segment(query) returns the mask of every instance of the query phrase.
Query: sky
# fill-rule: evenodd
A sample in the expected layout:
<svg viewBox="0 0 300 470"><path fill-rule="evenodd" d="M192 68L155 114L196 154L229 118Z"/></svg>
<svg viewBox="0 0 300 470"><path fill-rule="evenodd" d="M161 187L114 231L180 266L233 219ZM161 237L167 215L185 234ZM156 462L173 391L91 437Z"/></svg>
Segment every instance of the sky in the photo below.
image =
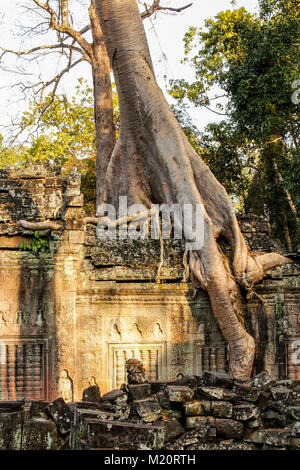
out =
<svg viewBox="0 0 300 470"><path fill-rule="evenodd" d="M218 12L228 9L233 9L232 0L162 0L161 4L166 6L181 7L193 1L193 5L179 14L170 14L161 13L144 22L158 82L165 93L167 84L170 79L181 78L193 81L193 71L189 65L180 63L184 57L183 48L183 37L190 26L204 26L204 20L210 17L214 17ZM19 89L15 84L25 80L31 81L33 73L45 77L58 68L57 59L52 56L47 56L40 67L32 61L28 61L25 70L20 74L13 73L16 69L16 56L10 55L5 58L4 66L11 72L0 70L0 126L6 126L10 123L12 118L26 110L27 106ZM23 9L24 4L29 6L33 4L33 0L0 0L0 46L8 49L23 50L38 44L41 40L38 36L24 35L19 24L30 26L34 24L31 12ZM90 65L86 63L73 69L62 82L59 91L69 96L73 96L78 77L84 77L91 84L91 72ZM201 131L210 122L215 122L219 120L218 116L204 108L198 109L193 108L189 111L194 122ZM234 8L244 6L250 13L258 10L258 0L236 0ZM79 0L70 0L74 5L77 18L82 18L82 27L85 22L86 9L81 8ZM49 42L49 38L45 35L42 39L45 43ZM35 17L35 23L40 22L40 18ZM5 133L4 128L0 127L0 133ZM172 101L170 97L166 94L168 101Z"/></svg>

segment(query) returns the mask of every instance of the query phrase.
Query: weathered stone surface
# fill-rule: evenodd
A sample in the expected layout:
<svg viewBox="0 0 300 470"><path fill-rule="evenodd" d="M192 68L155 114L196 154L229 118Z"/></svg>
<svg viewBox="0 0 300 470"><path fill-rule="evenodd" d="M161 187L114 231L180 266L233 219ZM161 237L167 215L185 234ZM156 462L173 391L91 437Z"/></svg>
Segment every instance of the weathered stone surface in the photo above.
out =
<svg viewBox="0 0 300 470"><path fill-rule="evenodd" d="M88 445L93 448L104 449L159 449L163 446L165 433L162 427L128 423L114 422L95 420L88 420L87 423Z"/></svg>
<svg viewBox="0 0 300 470"><path fill-rule="evenodd" d="M158 392L156 396L159 403L162 408L165 409L171 408L171 404L169 400L166 396L164 392Z"/></svg>
<svg viewBox="0 0 300 470"><path fill-rule="evenodd" d="M22 435L22 431L23 411L16 411L8 413L0 412L0 450L21 450Z"/></svg>
<svg viewBox="0 0 300 470"><path fill-rule="evenodd" d="M252 385L258 389L260 391L265 391L272 387L276 382L276 380L272 377L266 371L262 371L256 376L252 379Z"/></svg>
<svg viewBox="0 0 300 470"><path fill-rule="evenodd" d="M287 428L283 429L269 429L267 432L266 441L265 441L267 445L277 447L283 447L288 446L291 433L291 429Z"/></svg>
<svg viewBox="0 0 300 470"><path fill-rule="evenodd" d="M62 443L62 439L58 435L56 424L50 420L46 420L42 418L34 418L36 419L24 420L23 424L22 441L22 450L57 450Z"/></svg>
<svg viewBox="0 0 300 470"><path fill-rule="evenodd" d="M216 418L215 423L217 434L218 435L228 438L240 439L242 437L243 431L243 424L237 421L229 419L226 419Z"/></svg>
<svg viewBox="0 0 300 470"><path fill-rule="evenodd" d="M164 428L165 434L165 442L170 442L172 441L179 436L183 434L184 434L185 430L184 428L178 420L174 419L167 419L169 420L164 420L156 423L157 426L161 426Z"/></svg>
<svg viewBox="0 0 300 470"><path fill-rule="evenodd" d="M140 384L145 383L147 382L145 369L143 365L139 360L133 358L128 360L127 360L125 365L126 367L128 384Z"/></svg>
<svg viewBox="0 0 300 470"><path fill-rule="evenodd" d="M197 390L197 395L198 395L210 400L226 400L230 401L236 397L236 394L230 390L227 390L220 387L206 386L208 387L198 387Z"/></svg>
<svg viewBox="0 0 300 470"><path fill-rule="evenodd" d="M292 437L291 436L290 441L288 445L290 449L299 450L300 448L300 438L296 438Z"/></svg>
<svg viewBox="0 0 300 470"><path fill-rule="evenodd" d="M106 402L107 402L120 405L121 404L123 404L127 402L127 395L124 391L120 390L112 390L112 391L105 394L101 397L100 401L101 403Z"/></svg>
<svg viewBox="0 0 300 470"><path fill-rule="evenodd" d="M172 402L178 402L183 403L193 399L194 394L193 390L186 386L180 386L168 385L170 386L166 386L165 392L171 403Z"/></svg>
<svg viewBox="0 0 300 470"><path fill-rule="evenodd" d="M273 387L270 389L271 393L273 399L277 401L279 400L283 400L289 398L290 394L291 393L289 388L284 386L275 386L277 387Z"/></svg>
<svg viewBox="0 0 300 470"><path fill-rule="evenodd" d="M216 417L225 418L231 418L232 416L233 410L233 406L231 403L224 401L212 401L211 404L211 414Z"/></svg>
<svg viewBox="0 0 300 470"><path fill-rule="evenodd" d="M92 385L83 391L83 396L82 401L88 402L92 402L99 403L101 396L99 387L96 385Z"/></svg>
<svg viewBox="0 0 300 470"><path fill-rule="evenodd" d="M260 394L259 390L253 386L235 382L234 387L233 385L233 390L236 394L239 399L242 400L252 402L256 402Z"/></svg>
<svg viewBox="0 0 300 470"><path fill-rule="evenodd" d="M50 418L47 412L47 408L48 402L41 400L32 400L29 404L29 417L30 419L41 418L46 420Z"/></svg>
<svg viewBox="0 0 300 470"><path fill-rule="evenodd" d="M263 430L257 429L259 430L247 430L243 438L244 441L247 442L258 444L264 444L267 436L267 430L261 429Z"/></svg>
<svg viewBox="0 0 300 470"><path fill-rule="evenodd" d="M61 434L65 434L69 432L71 428L72 414L69 408L65 402L62 398L58 398L58 399L50 403L47 407L49 413L56 424Z"/></svg>
<svg viewBox="0 0 300 470"><path fill-rule="evenodd" d="M210 416L190 416L192 417L187 417L186 422L186 428L189 429L195 429L199 432L200 432L202 437L206 437L208 436L212 437L216 436L216 426L215 422L216 422L215 418Z"/></svg>
<svg viewBox="0 0 300 470"><path fill-rule="evenodd" d="M233 415L234 419L241 421L246 421L253 420L258 418L260 414L260 409L257 407L251 404L246 404L248 405L238 405L234 406L233 411Z"/></svg>
<svg viewBox="0 0 300 470"><path fill-rule="evenodd" d="M143 420L144 422L149 423L153 422L160 418L162 409L161 408L158 402L158 401L153 398L147 398L149 399L135 401L132 403L132 407Z"/></svg>
<svg viewBox="0 0 300 470"><path fill-rule="evenodd" d="M231 388L233 384L234 380L232 377L227 374L223 373L214 372L208 371L204 371L203 376L204 385L220 387Z"/></svg>
<svg viewBox="0 0 300 470"><path fill-rule="evenodd" d="M149 383L151 387L151 392L152 394L156 394L160 392L163 392L166 386L174 384L175 381L155 380L150 380Z"/></svg>
<svg viewBox="0 0 300 470"><path fill-rule="evenodd" d="M19 400L17 401L0 401L0 413L4 412L8 412L19 411L19 410L24 409L23 408L25 401L23 400Z"/></svg>
<svg viewBox="0 0 300 470"><path fill-rule="evenodd" d="M201 400L203 401L196 400L194 401L185 403L184 406L185 415L188 416L193 416L210 415L211 409L211 404L209 401Z"/></svg>
<svg viewBox="0 0 300 470"><path fill-rule="evenodd" d="M132 401L145 399L151 396L151 388L150 384L146 383L142 384L132 385L128 385L129 396Z"/></svg>

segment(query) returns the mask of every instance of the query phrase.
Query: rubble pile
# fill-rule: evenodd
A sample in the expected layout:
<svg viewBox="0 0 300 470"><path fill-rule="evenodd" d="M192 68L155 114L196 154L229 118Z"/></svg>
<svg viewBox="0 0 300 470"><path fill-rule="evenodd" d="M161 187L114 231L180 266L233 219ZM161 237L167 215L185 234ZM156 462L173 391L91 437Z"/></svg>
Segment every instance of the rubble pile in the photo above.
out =
<svg viewBox="0 0 300 470"><path fill-rule="evenodd" d="M105 394L99 400L100 392L90 394L98 401L85 401L67 404L60 398L50 403L38 400L28 401L0 402L0 449L71 449L75 450L92 449L128 449L207 450L300 449L300 381L283 380L276 381L265 371L251 379L235 379L224 373L204 372L202 377L186 376L176 381L147 381L143 365L137 359L130 359L126 364L129 382L118 389ZM83 398L87 398L85 390Z"/></svg>

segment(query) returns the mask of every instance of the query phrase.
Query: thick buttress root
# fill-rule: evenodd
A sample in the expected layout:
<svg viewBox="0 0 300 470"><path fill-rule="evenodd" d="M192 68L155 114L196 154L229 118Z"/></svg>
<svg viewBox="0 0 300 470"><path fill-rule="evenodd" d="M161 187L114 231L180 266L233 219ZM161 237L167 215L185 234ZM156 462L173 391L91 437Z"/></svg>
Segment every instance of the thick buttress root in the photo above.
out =
<svg viewBox="0 0 300 470"><path fill-rule="evenodd" d="M253 339L246 331L241 321L241 313L238 301L238 284L249 291L258 280L262 279L264 270L290 261L279 254L252 255L248 250L243 236L241 232L229 197L227 193L189 143L156 82L145 33L142 24L136 0L96 0L97 9L107 50L110 57L118 92L120 105L120 137L107 169L107 174L102 194L102 201L117 204L118 195L127 195L130 203L142 203L150 208L152 200L160 204L178 204L182 207L186 204L191 204L195 211L197 205L204 206L204 243L202 248L191 252L189 262L191 270L202 286L209 294L214 315L229 346L230 356L230 373L236 377L250 377L255 353L255 344ZM220 235L224 236L232 246L234 257L232 272L228 263L218 248L217 239ZM185 234L187 242L194 242L194 226Z"/></svg>

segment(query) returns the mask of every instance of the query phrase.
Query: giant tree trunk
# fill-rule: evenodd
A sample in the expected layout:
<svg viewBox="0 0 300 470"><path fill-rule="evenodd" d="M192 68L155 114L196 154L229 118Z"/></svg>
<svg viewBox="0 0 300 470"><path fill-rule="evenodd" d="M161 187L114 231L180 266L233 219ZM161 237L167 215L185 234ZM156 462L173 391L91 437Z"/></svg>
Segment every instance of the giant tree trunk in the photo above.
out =
<svg viewBox="0 0 300 470"><path fill-rule="evenodd" d="M202 286L209 294L214 314L229 345L230 355L230 373L237 377L250 376L252 368L255 350L254 340L245 330L238 318L239 310L237 298L238 290L236 281L246 289L250 289L256 281L262 278L264 269L287 262L286 258L276 254L253 255L249 253L244 239L239 228L230 199L222 186L190 145L157 84L155 77L145 34L139 13L136 0L95 0L106 46L111 62L116 82L120 103L121 123L120 136L108 165L102 201L117 204L119 195L127 195L131 203L142 203L150 207L151 202L171 204L192 204L194 208L199 204L204 204L205 236L203 249L190 252L190 267ZM217 240L220 235L225 236L233 248L234 259L231 272L228 261L220 251ZM192 226L190 232L185 234L186 241L194 241Z"/></svg>
<svg viewBox="0 0 300 470"><path fill-rule="evenodd" d="M94 108L97 146L96 167L96 208L99 202L101 190L104 185L104 181L108 164L116 142L116 136L113 112L112 90L110 74L111 74L111 66L103 38L101 27L97 13L94 0L92 0L89 11L93 41L93 50L92 69L94 96Z"/></svg>

